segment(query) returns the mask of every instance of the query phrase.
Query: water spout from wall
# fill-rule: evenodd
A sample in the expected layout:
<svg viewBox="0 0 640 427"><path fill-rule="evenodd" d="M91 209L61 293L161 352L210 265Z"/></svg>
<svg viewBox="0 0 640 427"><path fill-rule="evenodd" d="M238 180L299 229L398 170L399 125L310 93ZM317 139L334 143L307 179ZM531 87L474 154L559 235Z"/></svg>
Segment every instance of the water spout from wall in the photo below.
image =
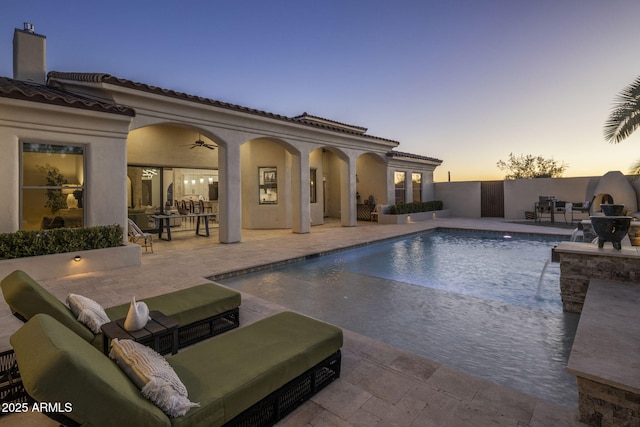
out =
<svg viewBox="0 0 640 427"><path fill-rule="evenodd" d="M544 276L550 263L551 263L552 259L550 256L547 260L546 260L539 278L538 285L537 284L536 298L540 298L541 296L541 291L543 283Z"/></svg>

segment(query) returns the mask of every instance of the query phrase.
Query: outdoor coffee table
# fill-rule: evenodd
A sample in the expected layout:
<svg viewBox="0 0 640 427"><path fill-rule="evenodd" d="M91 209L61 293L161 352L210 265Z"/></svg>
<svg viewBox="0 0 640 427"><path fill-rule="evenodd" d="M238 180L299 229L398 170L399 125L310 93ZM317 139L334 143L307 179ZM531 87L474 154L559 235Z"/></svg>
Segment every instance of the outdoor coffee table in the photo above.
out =
<svg viewBox="0 0 640 427"><path fill-rule="evenodd" d="M176 354L178 350L178 323L173 319L156 310L149 312L150 319L144 328L137 331L128 331L124 329L124 318L109 322L101 326L103 334L103 351L107 356L109 352L109 341L115 338L122 339L130 339L153 348L158 353L162 353L161 344L162 339L166 337L170 337L171 343L171 353Z"/></svg>

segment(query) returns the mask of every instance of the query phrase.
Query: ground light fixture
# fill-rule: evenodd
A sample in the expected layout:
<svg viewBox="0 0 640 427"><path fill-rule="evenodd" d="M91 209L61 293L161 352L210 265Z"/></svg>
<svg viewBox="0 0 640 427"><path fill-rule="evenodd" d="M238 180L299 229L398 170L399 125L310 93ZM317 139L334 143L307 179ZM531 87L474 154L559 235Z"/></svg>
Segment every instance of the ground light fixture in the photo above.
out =
<svg viewBox="0 0 640 427"><path fill-rule="evenodd" d="M80 262L82 259L83 258L79 255L75 255L77 256L74 256L73 260L76 262Z"/></svg>

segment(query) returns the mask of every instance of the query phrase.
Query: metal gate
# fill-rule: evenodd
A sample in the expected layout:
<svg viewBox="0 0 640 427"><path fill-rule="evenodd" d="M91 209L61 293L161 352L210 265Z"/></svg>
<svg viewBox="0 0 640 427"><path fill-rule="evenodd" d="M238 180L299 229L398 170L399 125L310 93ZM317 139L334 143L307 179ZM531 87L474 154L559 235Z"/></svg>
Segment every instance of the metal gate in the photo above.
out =
<svg viewBox="0 0 640 427"><path fill-rule="evenodd" d="M481 182L481 217L504 217L504 181L488 181L486 182Z"/></svg>

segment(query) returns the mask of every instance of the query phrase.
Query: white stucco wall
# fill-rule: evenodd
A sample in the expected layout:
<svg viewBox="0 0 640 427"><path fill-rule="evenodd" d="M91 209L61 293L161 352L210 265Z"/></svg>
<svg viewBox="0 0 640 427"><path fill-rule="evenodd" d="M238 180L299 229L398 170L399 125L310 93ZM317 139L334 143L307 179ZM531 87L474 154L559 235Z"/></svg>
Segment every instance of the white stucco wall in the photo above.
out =
<svg viewBox="0 0 640 427"><path fill-rule="evenodd" d="M383 159L376 155L372 154L365 154L358 157L356 161L356 172L357 176L356 189L361 198L359 203L364 203L371 194L374 198L374 204L386 203L386 165Z"/></svg>
<svg viewBox="0 0 640 427"><path fill-rule="evenodd" d="M291 227L291 165L290 156L282 146L275 142L265 139L260 139L247 142L241 146L242 192L242 227L250 229L274 229ZM277 204L260 204L259 167L277 167Z"/></svg>
<svg viewBox="0 0 640 427"><path fill-rule="evenodd" d="M598 181L600 177L578 177L574 178L542 178L530 179L508 180L504 181L505 201L505 218L510 219L525 219L525 211L533 211L535 202L539 201L539 196L555 196L556 199L575 203L590 200L590 196L588 196L588 189Z"/></svg>
<svg viewBox="0 0 640 427"><path fill-rule="evenodd" d="M454 217L466 217L479 218L481 215L480 181L470 181L466 182L458 182L436 183L434 187L435 195L435 200L439 200L443 201L444 209L450 210L450 215Z"/></svg>
<svg viewBox="0 0 640 427"><path fill-rule="evenodd" d="M539 196L554 196L559 200L576 203L582 203L591 200L594 191L601 177L546 178L511 180L504 181L504 218L511 220L525 220L525 211L533 211L535 202L539 200ZM455 182L435 183L435 199L443 201L445 209L450 209L451 216L468 217L481 217L481 196L480 181L470 181L468 182ZM640 201L640 180L631 177L627 177L638 196ZM579 218L587 218L584 213Z"/></svg>
<svg viewBox="0 0 640 427"><path fill-rule="evenodd" d="M126 228L126 138L131 117L67 107L0 98L0 152L0 198L11 202L0 208L0 232L10 232L17 231L21 225L20 210L20 142L38 142L65 145L81 145L85 147L85 165L84 226L119 224Z"/></svg>

